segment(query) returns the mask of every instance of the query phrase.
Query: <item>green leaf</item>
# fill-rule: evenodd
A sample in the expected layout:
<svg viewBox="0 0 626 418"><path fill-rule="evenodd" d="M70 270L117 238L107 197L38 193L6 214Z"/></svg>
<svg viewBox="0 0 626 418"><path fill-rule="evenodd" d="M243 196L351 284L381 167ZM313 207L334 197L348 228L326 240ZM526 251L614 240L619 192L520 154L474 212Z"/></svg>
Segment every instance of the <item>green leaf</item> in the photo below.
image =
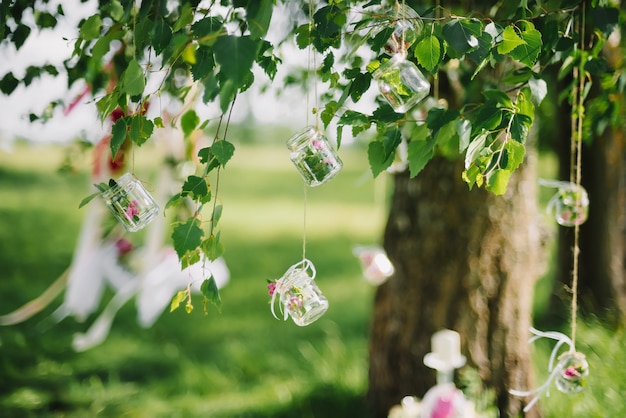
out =
<svg viewBox="0 0 626 418"><path fill-rule="evenodd" d="M202 242L202 250L209 260L213 261L220 257L224 253L224 249L220 241L220 236L218 232L217 236L212 235L207 239Z"/></svg>
<svg viewBox="0 0 626 418"><path fill-rule="evenodd" d="M516 113L512 118L510 126L510 132L511 138L519 143L523 144L524 143L529 132L530 128L532 124L532 120L529 116L520 113Z"/></svg>
<svg viewBox="0 0 626 418"><path fill-rule="evenodd" d="M524 67L520 68L508 72L503 76L502 81L507 84L520 84L525 83L535 75L531 68Z"/></svg>
<svg viewBox="0 0 626 418"><path fill-rule="evenodd" d="M83 207L93 200L93 199L101 194L100 192L96 192L86 197L81 201L79 205L79 209Z"/></svg>
<svg viewBox="0 0 626 418"><path fill-rule="evenodd" d="M512 51L519 46L526 43L517 33L513 26L507 26L502 33L502 41L498 44L497 49L498 53L503 54L507 54Z"/></svg>
<svg viewBox="0 0 626 418"><path fill-rule="evenodd" d="M476 20L457 20L459 19L448 22L442 29L442 34L447 43L462 56L469 51L479 47L479 38L482 32L482 24Z"/></svg>
<svg viewBox="0 0 626 418"><path fill-rule="evenodd" d="M223 113L227 112L230 105L235 98L239 87L231 80L227 80L221 84L218 92L219 96L220 108Z"/></svg>
<svg viewBox="0 0 626 418"><path fill-rule="evenodd" d="M12 41L18 51L23 45L28 38L31 32L31 28L28 26L21 23L16 27L12 34ZM5 39L1 35L0 39ZM0 25L4 23L3 21Z"/></svg>
<svg viewBox="0 0 626 418"><path fill-rule="evenodd" d="M429 35L420 40L415 47L414 54L419 63L430 72L434 74L436 71L442 59L442 44L440 39L434 35Z"/></svg>
<svg viewBox="0 0 626 418"><path fill-rule="evenodd" d="M204 232L200 227L200 221L195 218L190 218L184 223L179 223L174 226L172 234L173 246L179 258L181 258L188 252L194 251L196 249L200 246Z"/></svg>
<svg viewBox="0 0 626 418"><path fill-rule="evenodd" d="M50 28L54 28L57 24L57 20L55 16L48 12L41 12L34 8L36 25L41 29Z"/></svg>
<svg viewBox="0 0 626 418"><path fill-rule="evenodd" d="M192 32L195 37L202 38L215 33L220 32L223 28L223 21L220 17L210 16L199 20L193 24L191 28Z"/></svg>
<svg viewBox="0 0 626 418"><path fill-rule="evenodd" d="M170 305L170 312L172 312L178 308L182 302L183 302L187 299L188 293L183 290L179 290L172 299Z"/></svg>
<svg viewBox="0 0 626 418"><path fill-rule="evenodd" d="M194 109L190 109L182 115L181 120L181 127L183 131L185 138L188 138L193 132L196 128L200 121L200 119Z"/></svg>
<svg viewBox="0 0 626 418"><path fill-rule="evenodd" d="M528 80L528 85L531 91L532 96L537 104L538 105L541 103L547 94L547 83L542 79L536 78L532 78Z"/></svg>
<svg viewBox="0 0 626 418"><path fill-rule="evenodd" d="M503 195L506 191L508 184L512 171L501 169L497 169L488 177L485 188L490 191L496 195Z"/></svg>
<svg viewBox="0 0 626 418"><path fill-rule="evenodd" d="M167 209L178 204L182 201L182 197L183 197L182 193L178 193L174 195L166 202L165 209Z"/></svg>
<svg viewBox="0 0 626 418"><path fill-rule="evenodd" d="M194 11L189 3L184 3L181 11L179 16L175 22L172 32L177 32L184 28L192 23L194 18Z"/></svg>
<svg viewBox="0 0 626 418"><path fill-rule="evenodd" d="M485 130L490 131L495 129L499 127L502 120L503 110L497 107L490 103L487 103L481 107L476 118L473 122L473 128L475 132Z"/></svg>
<svg viewBox="0 0 626 418"><path fill-rule="evenodd" d="M202 284L200 289L204 297L214 305L221 314L221 299L218 287L215 280L212 275L209 279L204 280Z"/></svg>
<svg viewBox="0 0 626 418"><path fill-rule="evenodd" d="M505 145L505 150L507 151L508 159L507 170L515 171L523 161L525 154L525 148L523 144L519 142L515 141L507 141Z"/></svg>
<svg viewBox="0 0 626 418"><path fill-rule="evenodd" d="M481 154L481 153L485 147L486 140L488 136L488 132L484 131L477 136L470 142L466 152L465 161L465 169L467 170L472 164Z"/></svg>
<svg viewBox="0 0 626 418"><path fill-rule="evenodd" d="M509 109L513 109L513 104L512 100L509 95L502 91L497 89L491 89L483 91L483 95L489 100L504 108Z"/></svg>
<svg viewBox="0 0 626 418"><path fill-rule="evenodd" d="M327 102L324 108L320 114L320 117L326 129L337 111L339 106L336 100L332 100Z"/></svg>
<svg viewBox="0 0 626 418"><path fill-rule="evenodd" d="M99 14L94 14L80 24L79 34L82 39L88 41L99 38L102 26L102 22L101 18Z"/></svg>
<svg viewBox="0 0 626 418"><path fill-rule="evenodd" d="M459 138L459 152L464 152L467 148L469 146L471 135L472 126L470 121L466 119L457 119L456 126L457 134Z"/></svg>
<svg viewBox="0 0 626 418"><path fill-rule="evenodd" d="M368 158L371 170L374 177L377 177L380 173L388 168L392 163L394 158L393 154L387 156L383 143L379 141L371 141L368 146Z"/></svg>
<svg viewBox="0 0 626 418"><path fill-rule="evenodd" d="M159 55L170 45L170 41L172 37L172 31L170 27L164 19L159 17L154 23L152 30L152 45L154 48L156 54Z"/></svg>
<svg viewBox="0 0 626 418"><path fill-rule="evenodd" d="M272 0L257 0L249 3L247 9L247 15L248 27L252 38L257 39L263 38L266 35L269 28L272 16L273 6Z"/></svg>
<svg viewBox="0 0 626 418"><path fill-rule="evenodd" d="M221 73L235 84L236 89L243 87L257 54L258 50L260 44L248 36L242 36L240 37L228 35L220 37L216 41L214 47L215 60L220 65Z"/></svg>
<svg viewBox="0 0 626 418"><path fill-rule="evenodd" d="M231 159L234 154L235 146L231 143L225 140L221 140L214 143L211 148L213 154L221 166L225 166L227 162Z"/></svg>
<svg viewBox="0 0 626 418"><path fill-rule="evenodd" d="M455 110L449 110L447 109L434 107L429 110L426 120L426 123L432 134L435 138L440 129L444 126L458 118L459 112Z"/></svg>
<svg viewBox="0 0 626 418"><path fill-rule="evenodd" d="M523 43L513 49L513 50L508 53L513 58L530 67L534 65L541 51L542 45L542 37L540 32L534 28L531 22L518 22L524 28L521 33Z"/></svg>
<svg viewBox="0 0 626 418"><path fill-rule="evenodd" d="M136 96L142 94L145 88L145 79L142 68L137 61L138 60L132 59L129 63L126 69L123 73L121 77L121 91L131 96Z"/></svg>
<svg viewBox="0 0 626 418"><path fill-rule="evenodd" d="M410 176L412 178L418 175L432 158L434 155L434 151L436 140L432 137L428 137L424 140L412 140L408 145L408 157Z"/></svg>
<svg viewBox="0 0 626 418"><path fill-rule="evenodd" d="M19 80L15 78L12 72L8 72L0 81L0 90L3 94L8 95L12 94L12 92L16 89L19 84Z"/></svg>
<svg viewBox="0 0 626 418"><path fill-rule="evenodd" d="M215 66L214 58L212 49L201 44L195 52L196 63L191 66L191 71L194 81L197 81L205 78L211 73Z"/></svg>
<svg viewBox="0 0 626 418"><path fill-rule="evenodd" d="M209 188L205 178L192 175L187 177L187 179L183 185L182 190L184 194L191 194L192 198L197 201L200 201L204 198L209 194Z"/></svg>
<svg viewBox="0 0 626 418"><path fill-rule="evenodd" d="M138 114L129 117L131 118L130 123L129 138L136 144L140 146L144 143L149 139L153 132L154 126L153 122L148 119L143 115Z"/></svg>
<svg viewBox="0 0 626 418"><path fill-rule="evenodd" d="M127 139L128 133L127 117L122 117L116 121L112 128L112 136L110 140L110 146L113 159L114 158L124 142Z"/></svg>
<svg viewBox="0 0 626 418"><path fill-rule="evenodd" d="M215 227L216 224L217 226L217 224L221 218L221 217L223 210L223 206L219 204L217 204L214 209L214 210L211 221Z"/></svg>

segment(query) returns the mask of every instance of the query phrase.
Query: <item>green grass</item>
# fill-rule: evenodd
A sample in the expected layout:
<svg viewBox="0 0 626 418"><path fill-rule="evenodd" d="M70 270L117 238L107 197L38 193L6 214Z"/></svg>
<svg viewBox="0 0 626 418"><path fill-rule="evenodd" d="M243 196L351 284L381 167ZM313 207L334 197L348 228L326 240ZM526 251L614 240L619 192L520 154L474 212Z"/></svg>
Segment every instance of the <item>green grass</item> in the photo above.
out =
<svg viewBox="0 0 626 418"><path fill-rule="evenodd" d="M163 314L155 326L144 330L137 324L134 303L128 303L119 312L106 342L81 354L70 350L73 333L85 331L91 320L82 324L68 318L57 324L49 316L61 302L60 296L43 312L22 324L0 328L0 417L7 417L225 417L366 417L363 401L367 386L367 351L369 323L375 289L361 279L359 266L352 254L352 246L379 242L384 226L388 187L383 178L372 181L368 173L364 149L342 148L341 155L345 165L340 175L325 186L306 190L307 257L316 264L318 284L330 301L329 311L313 325L301 328L290 322L276 321L269 312L266 280L278 277L302 256L302 237L304 217L304 187L282 144L268 147L249 141L239 145L235 156L222 173L219 194L224 211L220 229L232 280L221 292L223 307L221 314L211 307L206 318L197 299L195 311L188 316L183 309ZM7 313L40 294L69 265L85 210L78 210L78 202L90 192L87 170L71 175L56 172L64 157L58 148L18 146L13 153L0 153L0 313ZM543 398L540 404L547 417L609 417L626 416L622 400L626 384L619 371L626 367L624 331L614 332L597 323L580 323L578 348L587 354L591 370L588 389L577 395L566 396L553 389L549 398ZM533 347L538 378L544 377L551 344L542 340ZM539 283L535 316L540 315L550 293L550 274ZM136 170L149 178L154 152L147 157L137 155ZM549 170L551 161L542 160Z"/></svg>

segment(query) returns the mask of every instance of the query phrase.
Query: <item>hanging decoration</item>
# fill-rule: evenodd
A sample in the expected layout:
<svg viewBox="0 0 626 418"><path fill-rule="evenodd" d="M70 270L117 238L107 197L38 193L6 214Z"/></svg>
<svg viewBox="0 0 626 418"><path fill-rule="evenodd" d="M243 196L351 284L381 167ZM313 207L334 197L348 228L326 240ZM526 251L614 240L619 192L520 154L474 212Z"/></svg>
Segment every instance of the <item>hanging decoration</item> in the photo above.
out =
<svg viewBox="0 0 626 418"><path fill-rule="evenodd" d="M384 249L378 246L358 246L353 249L353 254L359 259L362 270L363 278L372 285L379 285L383 283L394 274L395 270Z"/></svg>
<svg viewBox="0 0 626 418"><path fill-rule="evenodd" d="M520 390L508 390L512 395L521 397L534 396L522 411L527 412L536 404L543 393L549 396L549 389L553 381L558 390L566 394L577 394L584 388L589 372L589 365L584 354L575 349L577 327L578 293L578 270L580 225L586 221L589 208L589 200L586 190L581 186L584 101L586 85L584 63L582 59L578 66L573 66L573 77L574 81L571 98L571 131L570 182L540 180L540 184L558 189L557 193L550 200L547 209L561 226L574 227L573 259L571 293L571 338L562 333L554 331L544 332L531 328L531 343L540 338L549 338L557 341L552 351L548 365L549 376L544 383L535 389L526 391ZM580 49L584 50L585 9L583 7L578 24L580 28ZM567 345L569 349L557 358L557 354L563 345Z"/></svg>
<svg viewBox="0 0 626 418"><path fill-rule="evenodd" d="M548 369L549 375L545 382L535 389L527 391L515 390L508 391L513 395L523 397L534 396L530 402L523 408L525 413L534 406L544 392L549 396L549 389L554 380L556 388L560 391L566 394L574 394L579 392L584 388L589 371L589 366L584 354L577 352L575 348L574 343L568 336L559 332L542 332L533 328L530 330L534 335L529 342L531 343L541 338L548 338L556 340L557 342L552 351L549 361ZM569 349L557 357L560 349L563 345L567 345Z"/></svg>
<svg viewBox="0 0 626 418"><path fill-rule="evenodd" d="M303 129L292 136L287 142L287 147L291 152L290 157L293 163L296 167L307 185L313 187L318 186L328 181L338 173L342 167L342 161L331 146L323 133L313 126L308 126Z"/></svg>
<svg viewBox="0 0 626 418"><path fill-rule="evenodd" d="M138 179L132 173L125 173L116 181L111 179L105 188L103 184L99 185L103 197L108 208L114 216L123 226L128 232L135 232L143 228L150 223L159 212L159 207L153 198Z"/></svg>
<svg viewBox="0 0 626 418"><path fill-rule="evenodd" d="M556 221L560 225L568 227L572 227L583 224L587 220L589 208L589 199L586 190L580 185L573 182L569 182L539 179L539 183L544 186L559 189L556 193L549 201L547 207L547 211Z"/></svg>
<svg viewBox="0 0 626 418"><path fill-rule="evenodd" d="M407 49L418 39L419 35L423 29L423 21L414 9L396 1L392 14L386 16L388 24L392 27L393 31L386 43L384 47L385 51L390 55L401 53L406 53Z"/></svg>
<svg viewBox="0 0 626 418"><path fill-rule="evenodd" d="M309 114L316 113L309 108L309 95L307 91L307 126L293 135L286 143L287 147L291 152L290 158L305 182L302 251L302 260L288 268L281 278L269 282L268 287L271 298L270 305L272 315L277 318L274 305L278 302L285 321L289 315L297 326L307 326L321 317L327 310L329 305L328 301L315 282L316 270L314 265L306 256L306 227L307 187L314 187L324 184L336 175L342 167L342 161L329 143L325 135L319 128L319 122L316 118L315 126L308 125ZM315 66L315 56L313 50L309 47L308 75L311 71L311 65ZM313 4L312 0L309 3L309 33L313 24ZM317 89L314 81L314 96L317 103ZM318 107L316 102L315 109Z"/></svg>
<svg viewBox="0 0 626 418"><path fill-rule="evenodd" d="M387 53L391 55L390 59L381 63L372 75L377 82L380 92L396 113L404 113L428 96L430 92L430 84L415 64L406 59L408 47L416 40L423 27L423 24L418 14L411 8L406 6L403 1L402 5L396 1L392 14L393 30L391 35L384 48Z"/></svg>
<svg viewBox="0 0 626 418"><path fill-rule="evenodd" d="M279 280L271 281L268 285L269 293L271 297L271 310L274 317L278 319L275 312L275 303L279 302L279 308L285 321L289 315L295 323L300 326L305 326L311 324L325 313L329 306L328 302L314 281L316 273L315 267L311 261L307 259L303 260L291 266Z"/></svg>

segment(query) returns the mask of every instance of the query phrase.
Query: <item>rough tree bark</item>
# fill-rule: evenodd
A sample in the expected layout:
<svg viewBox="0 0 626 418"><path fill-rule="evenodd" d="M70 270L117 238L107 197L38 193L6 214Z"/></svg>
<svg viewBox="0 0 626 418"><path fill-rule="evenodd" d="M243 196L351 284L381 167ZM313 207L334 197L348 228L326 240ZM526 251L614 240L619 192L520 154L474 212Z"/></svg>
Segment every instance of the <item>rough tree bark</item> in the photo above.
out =
<svg viewBox="0 0 626 418"><path fill-rule="evenodd" d="M539 261L540 241L536 205L535 158L531 157L512 177L506 195L497 197L481 189L470 191L460 179L461 165L437 157L413 180L405 173L394 176L395 188L383 243L396 269L395 275L377 290L371 333L368 401L375 417L386 417L390 406L399 402L402 397L411 394L422 396L435 382L435 372L423 365L423 358L430 350L430 336L442 328L454 329L461 334L463 350L470 366L477 368L486 385L496 389L501 416L514 416L520 413L527 400L510 396L506 390L513 388L533 388L532 367L528 342L533 288L540 271ZM540 410L534 407L526 416L541 416Z"/></svg>

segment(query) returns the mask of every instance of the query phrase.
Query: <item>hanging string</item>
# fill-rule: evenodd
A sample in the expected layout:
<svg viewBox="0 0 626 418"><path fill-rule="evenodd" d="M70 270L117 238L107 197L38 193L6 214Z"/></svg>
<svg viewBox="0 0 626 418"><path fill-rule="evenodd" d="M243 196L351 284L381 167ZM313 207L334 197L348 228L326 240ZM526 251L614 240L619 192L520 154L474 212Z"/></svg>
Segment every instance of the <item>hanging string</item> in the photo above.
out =
<svg viewBox="0 0 626 418"><path fill-rule="evenodd" d="M316 67L316 59L312 44L309 44L307 62L307 68L305 84L307 97L306 102L306 124L309 125L309 117L312 112L310 100L309 86L310 82L309 78L311 74L311 69ZM307 190L308 186L304 183L303 188L303 221L302 244L302 259L306 261L306 251L307 213ZM315 125L315 129L319 128L317 115L318 111L318 105L317 82L315 75L313 75L313 84L314 104L316 112ZM309 26L309 39L311 36L313 25L313 16L314 4L313 0L309 0L309 8L308 12Z"/></svg>
<svg viewBox="0 0 626 418"><path fill-rule="evenodd" d="M575 91L573 103L574 109L572 112L572 128L577 128L572 130L571 141L572 156L570 161L575 161L570 170L571 181L575 183L579 189L581 185L582 169L583 107L585 84L584 70L582 59L579 67L574 67L574 83L579 83L574 86ZM579 246L580 226L577 222L574 227L573 261L572 276L572 286L571 290L572 294L571 313L571 339L574 345L576 341L577 323L579 267L579 256L580 250ZM583 1L580 19L580 45L581 53L584 51L586 15L585 14L585 4Z"/></svg>

